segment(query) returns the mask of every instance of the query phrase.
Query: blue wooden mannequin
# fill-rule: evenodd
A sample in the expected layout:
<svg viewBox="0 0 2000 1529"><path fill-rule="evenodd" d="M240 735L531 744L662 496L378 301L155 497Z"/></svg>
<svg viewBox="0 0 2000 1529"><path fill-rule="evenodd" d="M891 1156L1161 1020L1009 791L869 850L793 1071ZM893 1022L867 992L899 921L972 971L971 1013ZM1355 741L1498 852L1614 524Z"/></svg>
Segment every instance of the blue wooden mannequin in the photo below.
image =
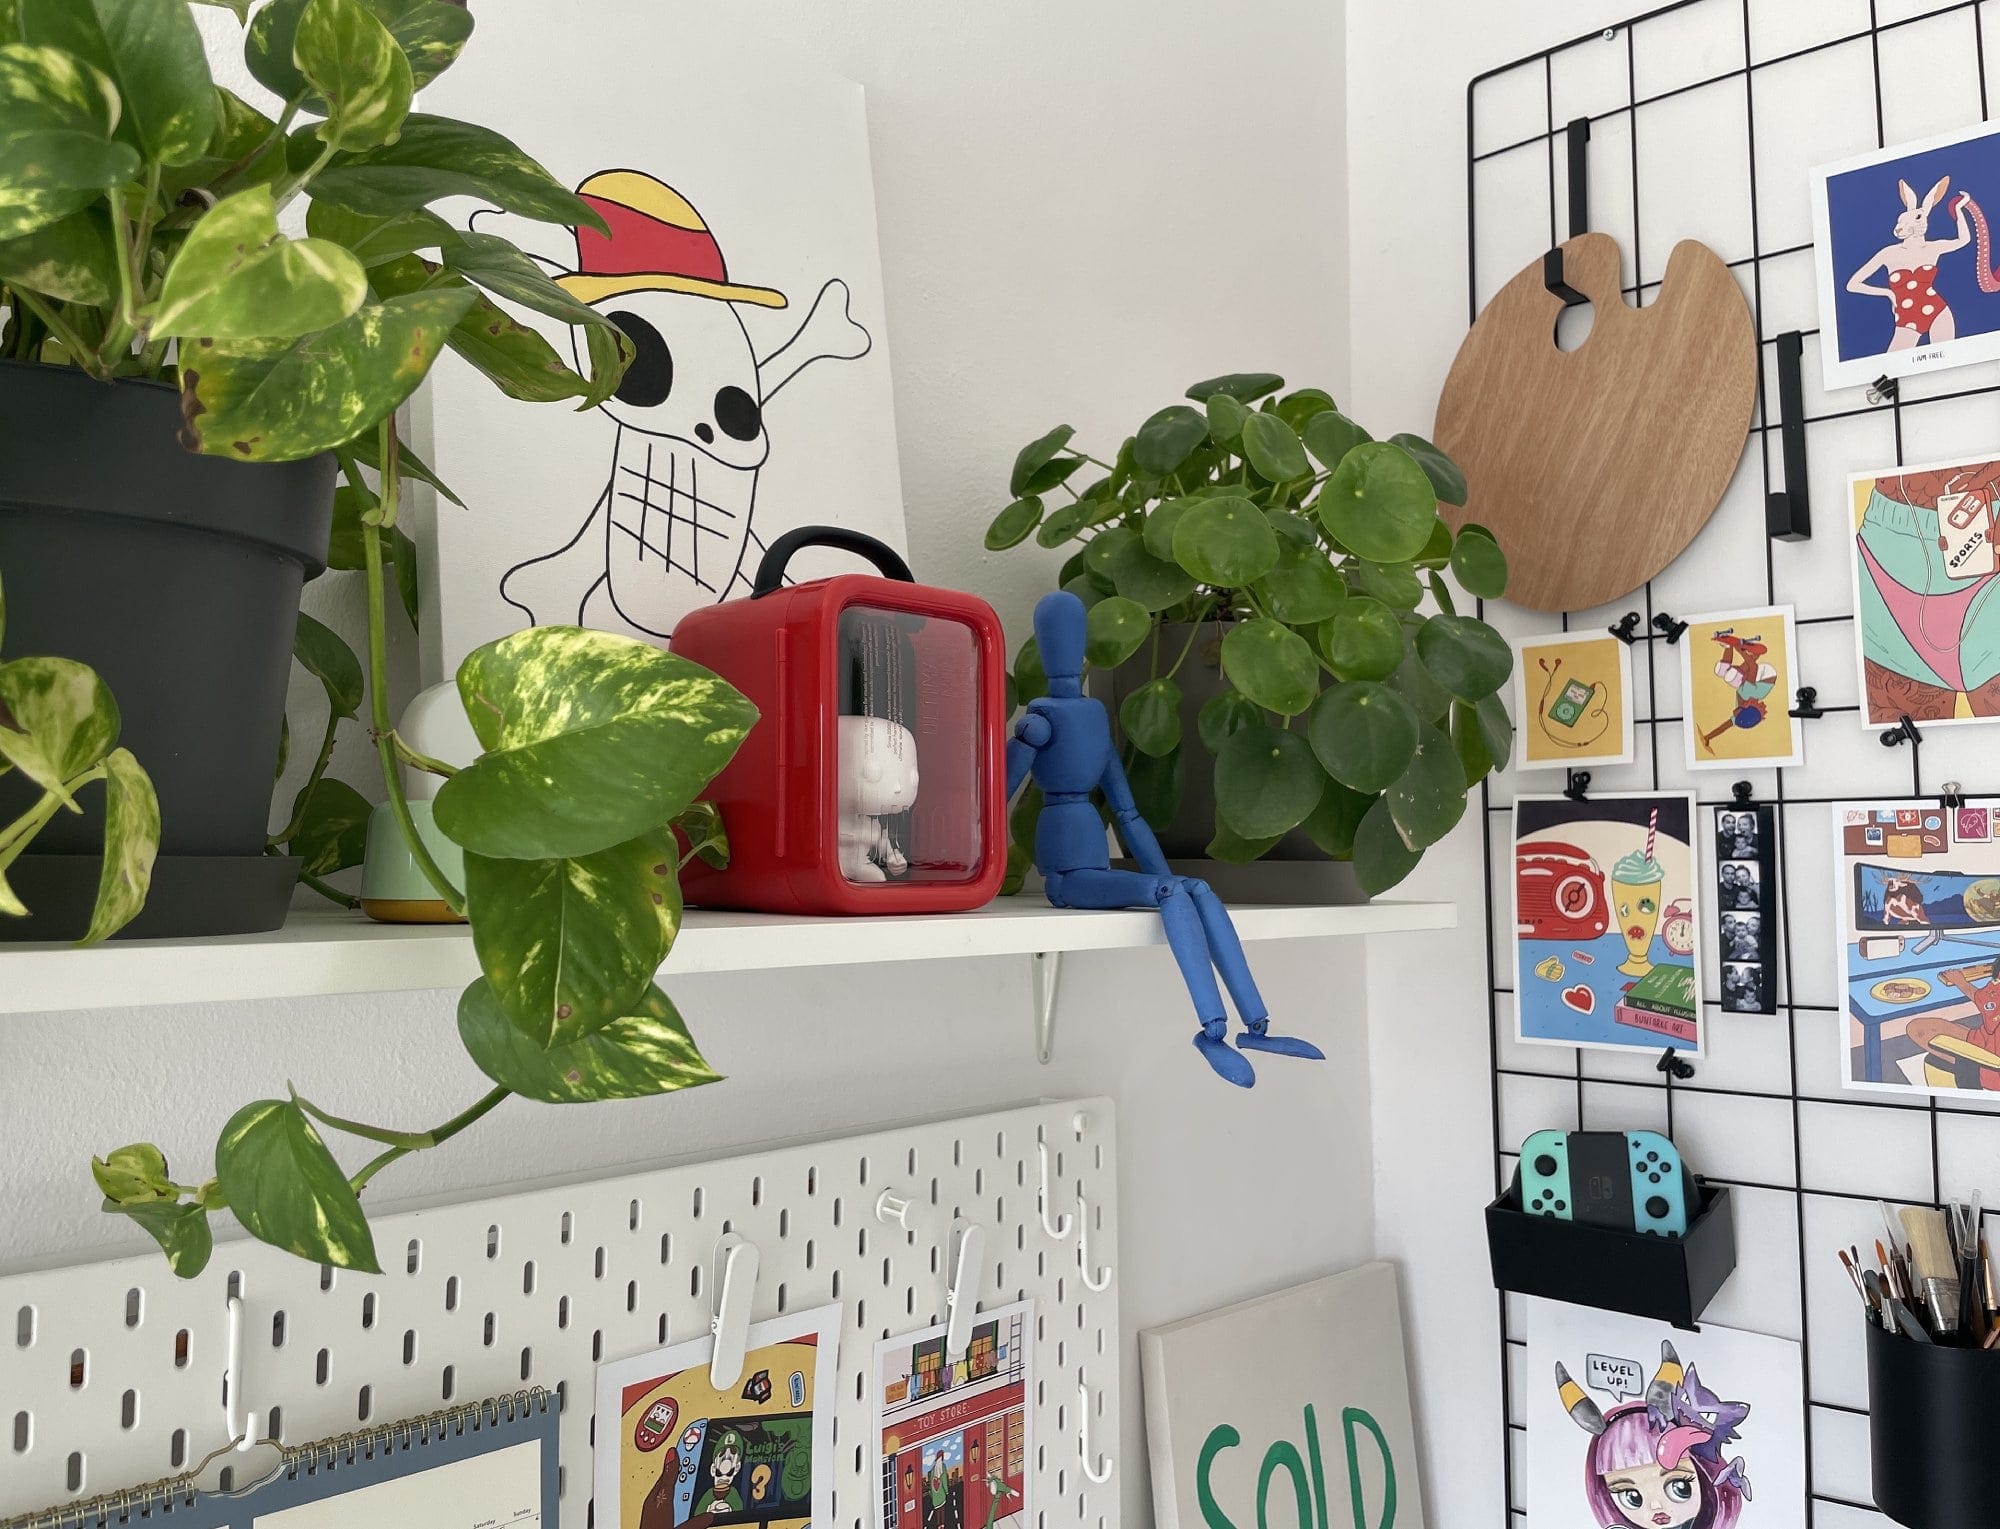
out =
<svg viewBox="0 0 2000 1529"><path fill-rule="evenodd" d="M1010 802L1030 774L1045 795L1036 830L1035 859L1053 906L1088 909L1156 907L1201 1025L1193 1043L1221 1078L1247 1089L1256 1081L1250 1062L1227 1044L1228 1018L1216 978L1219 971L1245 1027L1236 1044L1243 1049L1321 1060L1321 1049L1303 1040L1269 1034L1269 1017L1226 909L1204 881L1172 874L1152 830L1139 813L1112 742L1108 715L1100 702L1081 694L1087 611L1076 595L1058 591L1042 598L1033 614L1037 643L1048 682L1048 695L1030 702L1007 747L1007 791ZM1141 871L1112 870L1101 818L1091 798L1100 789L1111 807L1119 837Z"/></svg>

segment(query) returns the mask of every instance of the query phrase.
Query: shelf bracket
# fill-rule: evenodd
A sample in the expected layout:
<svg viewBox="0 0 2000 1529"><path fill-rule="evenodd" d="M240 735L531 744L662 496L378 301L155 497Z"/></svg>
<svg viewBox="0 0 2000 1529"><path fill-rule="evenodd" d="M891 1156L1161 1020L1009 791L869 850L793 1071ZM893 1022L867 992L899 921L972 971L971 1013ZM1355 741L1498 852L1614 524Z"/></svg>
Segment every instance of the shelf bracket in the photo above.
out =
<svg viewBox="0 0 2000 1529"><path fill-rule="evenodd" d="M1038 1061L1043 1065L1049 1064L1052 1058L1055 1014L1060 974L1061 952L1039 952L1032 955L1035 1032Z"/></svg>

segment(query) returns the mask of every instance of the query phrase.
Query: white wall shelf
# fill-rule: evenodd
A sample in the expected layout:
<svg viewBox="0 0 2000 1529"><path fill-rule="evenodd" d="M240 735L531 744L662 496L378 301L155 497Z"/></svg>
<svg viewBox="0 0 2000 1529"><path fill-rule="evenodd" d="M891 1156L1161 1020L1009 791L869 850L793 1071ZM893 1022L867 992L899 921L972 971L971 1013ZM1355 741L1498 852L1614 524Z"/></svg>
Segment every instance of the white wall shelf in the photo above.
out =
<svg viewBox="0 0 2000 1529"><path fill-rule="evenodd" d="M88 951L61 944L0 944L0 1015L132 1006L461 987L478 974L469 934L459 926L381 926L350 913L296 913L283 930L265 934L178 941L114 941ZM1001 955L1042 954L1164 945L1160 921L1152 911L1059 911L1038 897L1016 897L968 913L932 916L816 918L690 910L664 976ZM1457 908L1453 904L1379 901L1360 906L1240 907L1231 910L1242 938L1257 941L1441 930L1457 927Z"/></svg>

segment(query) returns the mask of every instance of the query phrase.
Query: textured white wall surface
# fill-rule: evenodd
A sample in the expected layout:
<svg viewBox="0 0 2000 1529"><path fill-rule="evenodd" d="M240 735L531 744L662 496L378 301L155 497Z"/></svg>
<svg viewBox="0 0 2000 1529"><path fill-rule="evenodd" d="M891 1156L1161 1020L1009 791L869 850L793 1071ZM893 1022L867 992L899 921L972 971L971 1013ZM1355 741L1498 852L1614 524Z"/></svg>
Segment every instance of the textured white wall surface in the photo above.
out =
<svg viewBox="0 0 2000 1529"><path fill-rule="evenodd" d="M1197 377L1266 366L1346 397L1347 341L1342 7L1319 0L1262 0L1223 8L1180 0L952 5L896 0L741 0L733 13L867 87L912 560L920 576L992 598L1018 641L1054 561L1029 549L993 557L978 544L1020 443L1066 419L1101 453ZM1364 1259L1371 1250L1365 965L1359 944L1316 943L1253 948L1253 962L1281 1021L1326 1043L1329 1065L1264 1063L1265 1082L1247 1096L1215 1082L1189 1046L1190 1016L1164 951L1071 958L1053 1067L1034 1065L1027 962L993 961L683 980L669 985L728 1082L681 1098L570 1111L511 1104L438 1153L382 1180L383 1201L557 1173L990 1106L1036 1095L1111 1093L1121 1109L1121 1288L1130 1397L1136 1400L1135 1330ZM232 1107L292 1083L333 1110L418 1128L452 1114L482 1086L455 1042L449 993L34 1016L0 1026L0 1264L84 1255L131 1240L94 1209L87 1155L133 1138L157 1138L188 1175L204 1172L215 1133ZM1140 1406L1128 1407L1121 1457L1129 1524L1148 1523ZM310 607L358 639L360 607L349 582L313 592ZM295 689L294 732L315 737L320 713ZM342 752L341 773L366 783L358 732ZM518 107L495 102L491 124L526 138ZM660 5L664 40L682 0ZM209 23L233 47L226 12Z"/></svg>

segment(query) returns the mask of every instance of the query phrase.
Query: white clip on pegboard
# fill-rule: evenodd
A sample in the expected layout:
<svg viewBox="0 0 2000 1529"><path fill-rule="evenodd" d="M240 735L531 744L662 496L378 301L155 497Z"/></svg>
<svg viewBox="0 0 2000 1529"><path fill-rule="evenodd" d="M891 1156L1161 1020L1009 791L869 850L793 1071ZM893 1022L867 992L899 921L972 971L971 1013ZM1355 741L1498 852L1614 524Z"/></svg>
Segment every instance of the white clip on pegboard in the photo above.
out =
<svg viewBox="0 0 2000 1529"><path fill-rule="evenodd" d="M1089 1197L1094 1246L1115 1253L1116 1173L1110 1100L1042 1104L758 1151L717 1161L660 1166L375 1216L381 1277L321 1269L247 1239L223 1242L197 1279L175 1279L157 1253L0 1277L0 1518L172 1476L243 1433L297 1444L538 1385L558 1393L562 1413L562 1529L584 1529L588 1509L595 1363L708 1334L751 1245L758 1255L751 1321L835 1301L842 1303L841 1374L834 1388L834 1529L871 1529L881 1483L872 1480L866 1380L876 1339L947 1320L951 1246L943 1231L959 1217L985 1230L985 1251L965 1247L960 1310L1029 1298L1036 1301L1035 1498L1040 1529L1096 1529L1119 1521L1118 1487L1075 1454L1075 1429L1114 1439L1119 1429L1117 1292L1092 1290L1041 1228L1039 1142L1053 1143L1052 1178ZM905 1186L896 1194L937 1237L884 1228L873 1215L887 1180ZM741 1238L734 1277L715 1273L718 1244L730 1233ZM229 1296L241 1293L236 1359L228 1363ZM1093 1397L1087 1425L1067 1411L1077 1385ZM223 1372L232 1377L227 1420L216 1406Z"/></svg>

